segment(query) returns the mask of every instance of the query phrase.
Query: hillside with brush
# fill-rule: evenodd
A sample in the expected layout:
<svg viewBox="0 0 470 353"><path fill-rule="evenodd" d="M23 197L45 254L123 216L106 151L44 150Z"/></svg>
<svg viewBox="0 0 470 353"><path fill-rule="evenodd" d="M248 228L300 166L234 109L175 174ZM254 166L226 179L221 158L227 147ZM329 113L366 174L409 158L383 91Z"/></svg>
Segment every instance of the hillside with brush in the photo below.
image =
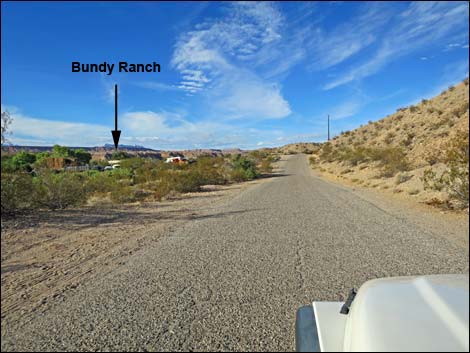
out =
<svg viewBox="0 0 470 353"><path fill-rule="evenodd" d="M421 202L456 209L468 208L469 191L468 185L469 97L468 78L458 85L450 87L439 95L429 100L424 99L418 104L398 109L394 114L351 131L347 131L318 147L312 154L310 160L312 167L323 174L345 182L409 195Z"/></svg>

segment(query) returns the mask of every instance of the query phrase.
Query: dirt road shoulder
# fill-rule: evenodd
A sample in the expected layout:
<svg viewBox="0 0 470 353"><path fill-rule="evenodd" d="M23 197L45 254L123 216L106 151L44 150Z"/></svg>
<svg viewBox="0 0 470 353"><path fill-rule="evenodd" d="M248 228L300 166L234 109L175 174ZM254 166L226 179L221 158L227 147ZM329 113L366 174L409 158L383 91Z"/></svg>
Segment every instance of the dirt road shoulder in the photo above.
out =
<svg viewBox="0 0 470 353"><path fill-rule="evenodd" d="M395 194L388 190L379 190L361 186L348 181L333 174L321 172L315 169L311 169L311 175L333 184L339 186L391 214L399 218L404 219L413 223L420 227L427 229L433 228L436 235L444 237L450 240L454 243L466 249L469 247L469 231L468 214L464 212L445 210L425 204L407 195L399 194Z"/></svg>
<svg viewBox="0 0 470 353"><path fill-rule="evenodd" d="M31 316L47 310L58 301L62 301L79 286L126 264L127 260L149 244L172 233L176 228L189 221L202 217L206 209L228 201L249 187L266 181L268 179L260 179L255 181L224 186L209 186L202 192L185 194L167 201L103 207L88 207L58 211L46 211L23 215L14 219L2 220L1 253L1 286L2 290L1 303L2 330L10 322L20 320L29 320Z"/></svg>

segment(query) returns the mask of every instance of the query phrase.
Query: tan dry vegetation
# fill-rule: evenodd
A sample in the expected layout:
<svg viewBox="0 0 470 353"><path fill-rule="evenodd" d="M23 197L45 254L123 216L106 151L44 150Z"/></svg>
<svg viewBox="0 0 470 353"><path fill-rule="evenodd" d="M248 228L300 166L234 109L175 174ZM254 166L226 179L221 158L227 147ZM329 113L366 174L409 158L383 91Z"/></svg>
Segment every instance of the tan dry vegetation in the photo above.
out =
<svg viewBox="0 0 470 353"><path fill-rule="evenodd" d="M322 144L321 148L311 156L311 164L318 171L329 177L346 183L379 189L396 194L401 194L429 204L458 208L457 204L444 189L440 190L425 188L423 177L429 169L439 176L449 168L448 157L451 146L455 145L456 140L466 136L465 144L468 151L469 113L469 93L468 78L461 83L448 89L432 99L424 99L417 105L399 109L393 114L352 131L348 131L336 137L328 144ZM467 174L468 172L468 153L467 151Z"/></svg>

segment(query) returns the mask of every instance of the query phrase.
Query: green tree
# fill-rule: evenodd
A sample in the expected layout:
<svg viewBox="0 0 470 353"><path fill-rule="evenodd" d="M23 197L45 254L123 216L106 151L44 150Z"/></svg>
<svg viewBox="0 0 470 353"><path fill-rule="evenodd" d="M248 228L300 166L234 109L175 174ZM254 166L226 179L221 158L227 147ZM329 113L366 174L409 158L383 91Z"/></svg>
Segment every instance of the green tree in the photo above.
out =
<svg viewBox="0 0 470 353"><path fill-rule="evenodd" d="M65 146L61 146L56 144L56 145L53 146L52 156L55 157L71 157L69 148Z"/></svg>
<svg viewBox="0 0 470 353"><path fill-rule="evenodd" d="M123 159L130 158L130 155L128 153L121 151L116 151L112 153L111 159L118 160Z"/></svg>
<svg viewBox="0 0 470 353"><path fill-rule="evenodd" d="M36 157L34 154L23 151L21 151L14 155L10 157L8 156L4 158L2 156L2 171L8 172L25 171L30 172L32 169L31 165L36 161Z"/></svg>
<svg viewBox="0 0 470 353"><path fill-rule="evenodd" d="M79 164L88 164L90 161L92 157L92 155L88 152L87 152L83 149L78 149L73 151L74 156Z"/></svg>

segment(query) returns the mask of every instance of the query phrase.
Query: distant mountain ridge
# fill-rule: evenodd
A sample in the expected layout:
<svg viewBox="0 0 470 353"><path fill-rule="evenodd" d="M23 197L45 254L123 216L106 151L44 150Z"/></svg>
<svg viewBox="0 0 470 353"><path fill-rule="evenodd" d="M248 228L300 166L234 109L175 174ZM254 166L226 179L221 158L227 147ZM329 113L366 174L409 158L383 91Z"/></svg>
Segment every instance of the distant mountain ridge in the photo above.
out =
<svg viewBox="0 0 470 353"><path fill-rule="evenodd" d="M220 156L222 155L240 153L244 153L243 150L234 148L230 149L218 149L168 150L159 150L137 145L119 145L118 150L134 156L160 159L172 156L181 155L190 158L196 158L202 155ZM109 159L115 149L113 144L106 144L102 146L87 147L67 146L72 149L83 149L91 153L93 159ZM51 152L54 146L31 146L12 145L4 147L5 150L9 149L15 151L44 152Z"/></svg>
<svg viewBox="0 0 470 353"><path fill-rule="evenodd" d="M53 146L43 146L21 145L12 145L8 147L10 147L19 150L25 150L33 152L52 151ZM87 151L106 150L113 150L115 149L113 144L106 144L103 146L84 147L80 146L66 146L72 149L83 149ZM118 149L125 150L148 151L159 151L154 149L153 149L142 146L136 145L120 145Z"/></svg>

